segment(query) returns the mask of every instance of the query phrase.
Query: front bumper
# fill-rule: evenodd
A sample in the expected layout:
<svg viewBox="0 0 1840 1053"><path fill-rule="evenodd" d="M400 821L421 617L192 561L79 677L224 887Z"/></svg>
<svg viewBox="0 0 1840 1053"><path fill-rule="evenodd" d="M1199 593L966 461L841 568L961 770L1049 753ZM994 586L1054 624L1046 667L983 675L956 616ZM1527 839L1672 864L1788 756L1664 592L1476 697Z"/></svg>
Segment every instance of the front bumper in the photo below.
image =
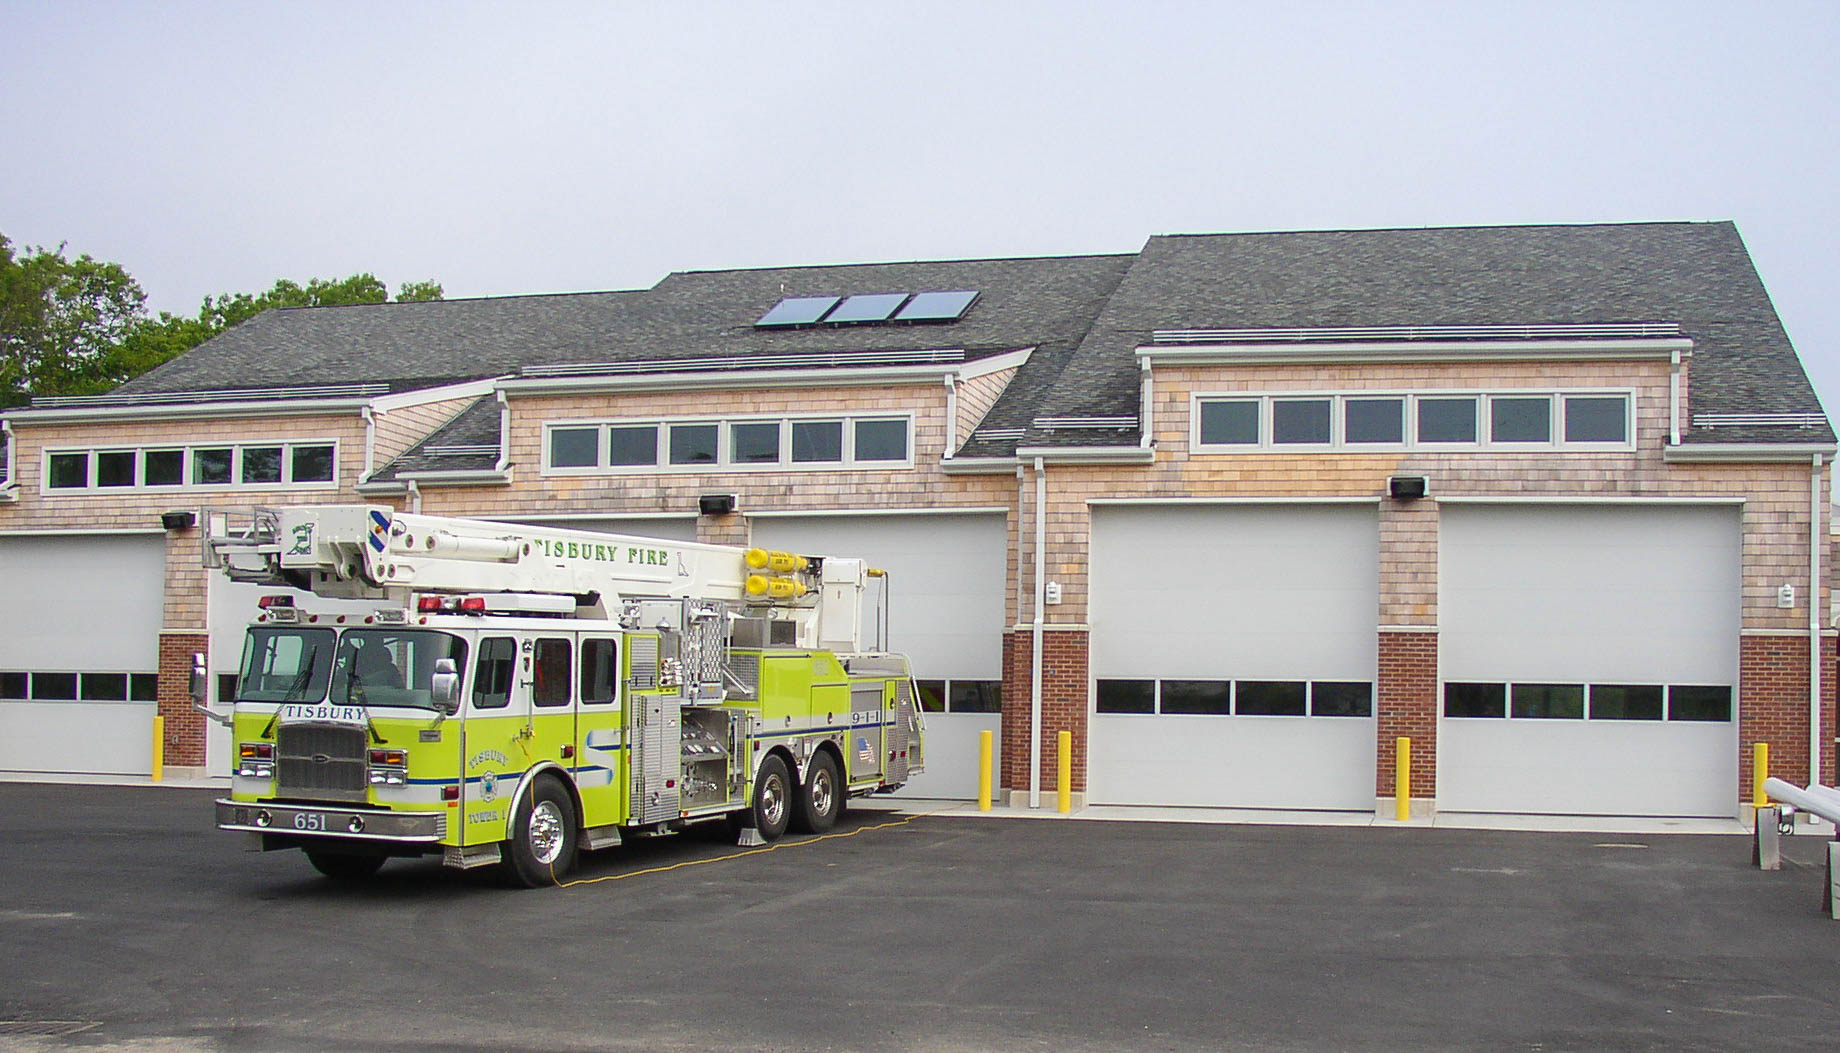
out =
<svg viewBox="0 0 1840 1053"><path fill-rule="evenodd" d="M236 801L221 799L216 802L216 827L224 830L262 834L338 838L400 843L434 843L446 836L447 814L432 812L400 812L368 808L328 807Z"/></svg>

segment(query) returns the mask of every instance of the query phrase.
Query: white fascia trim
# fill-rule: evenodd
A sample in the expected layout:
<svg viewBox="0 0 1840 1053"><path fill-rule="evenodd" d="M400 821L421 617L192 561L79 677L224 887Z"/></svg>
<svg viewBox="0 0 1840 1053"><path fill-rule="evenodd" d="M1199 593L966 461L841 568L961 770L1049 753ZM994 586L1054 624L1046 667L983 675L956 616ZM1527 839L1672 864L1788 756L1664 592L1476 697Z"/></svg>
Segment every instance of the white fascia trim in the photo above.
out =
<svg viewBox="0 0 1840 1053"><path fill-rule="evenodd" d="M34 424L157 419L162 420L201 420L252 417L285 417L356 414L372 406L372 400L364 398L350 399L253 401L98 407L30 409L26 408L9 411L9 420Z"/></svg>
<svg viewBox="0 0 1840 1053"><path fill-rule="evenodd" d="M1029 347L968 362L956 369L955 373L961 381L975 379L1008 369L1019 368L1029 360L1035 348Z"/></svg>
<svg viewBox="0 0 1840 1053"><path fill-rule="evenodd" d="M115 528L91 529L47 528L0 530L0 537L41 537L76 536L89 537L112 536L138 536L163 535L167 532L158 526L148 528ZM158 516L158 512L150 515Z"/></svg>
<svg viewBox="0 0 1840 1053"><path fill-rule="evenodd" d="M502 376L381 396L371 400L375 412L386 414L400 409L434 402L465 398L477 398L490 394L497 383L506 378Z"/></svg>
<svg viewBox="0 0 1840 1053"><path fill-rule="evenodd" d="M1383 498L1377 496L1301 496L1203 497L1089 498L1086 503L1090 506L1189 506L1212 505L1225 506L1250 505L1379 505Z"/></svg>
<svg viewBox="0 0 1840 1053"><path fill-rule="evenodd" d="M1023 447L1017 449L1017 457L1041 461L1046 464L1151 464L1155 462L1156 450L1133 445L1128 447Z"/></svg>
<svg viewBox="0 0 1840 1053"><path fill-rule="evenodd" d="M623 513L602 511L582 514L558 513L539 513L526 515L513 512L469 517L483 521L522 525L554 521L574 522L600 520L654 520L667 521L671 520L686 521L695 520L698 515L672 512L641 512Z"/></svg>
<svg viewBox="0 0 1840 1053"><path fill-rule="evenodd" d="M422 486L467 485L475 484L508 485L512 482L511 472L488 469L455 469L445 470L404 471L397 473L396 480L406 484L412 482Z"/></svg>
<svg viewBox="0 0 1840 1053"><path fill-rule="evenodd" d="M1146 345L1137 347L1136 356L1155 365L1198 365L1397 362L1496 360L1621 360L1655 358L1671 361L1674 355L1690 356L1694 343L1687 338L1618 340L1457 341L1432 343L1358 342L1302 345L1287 343L1184 346Z"/></svg>
<svg viewBox="0 0 1840 1053"><path fill-rule="evenodd" d="M898 508L821 508L790 510L756 511L742 509L743 513L751 518L802 518L814 516L835 517L846 516L914 516L982 514L1006 514L1011 510L1004 506L965 506L959 507Z"/></svg>
<svg viewBox="0 0 1840 1053"><path fill-rule="evenodd" d="M1005 474L1014 471L1020 462L1016 457L992 457L970 458L955 457L941 463L941 470L945 475Z"/></svg>
<svg viewBox="0 0 1840 1053"><path fill-rule="evenodd" d="M1747 499L1741 496L1721 495L1691 496L1667 495L1646 496L1638 495L1578 495L1574 496L1541 494L1525 495L1442 495L1432 494L1427 498L1439 504L1478 505L1586 505L1661 506L1666 505L1689 506L1726 506L1739 507L1746 504Z"/></svg>
<svg viewBox="0 0 1840 1053"><path fill-rule="evenodd" d="M1732 444L1689 444L1664 448L1664 463L1748 462L1757 463L1792 462L1801 463L1816 455L1827 457L1836 454L1836 446L1831 444L1792 443L1776 444L1753 443L1736 443Z"/></svg>
<svg viewBox="0 0 1840 1053"><path fill-rule="evenodd" d="M408 487L406 482L392 480L379 482L366 481L358 483L354 488L358 493L368 495L400 495L408 492Z"/></svg>
<svg viewBox="0 0 1840 1053"><path fill-rule="evenodd" d="M833 368L802 370L714 371L694 373L510 379L497 382L498 391L514 394L558 394L637 391L722 390L745 388L801 388L867 386L894 384L932 384L957 373L960 363L939 363L908 366L862 368Z"/></svg>

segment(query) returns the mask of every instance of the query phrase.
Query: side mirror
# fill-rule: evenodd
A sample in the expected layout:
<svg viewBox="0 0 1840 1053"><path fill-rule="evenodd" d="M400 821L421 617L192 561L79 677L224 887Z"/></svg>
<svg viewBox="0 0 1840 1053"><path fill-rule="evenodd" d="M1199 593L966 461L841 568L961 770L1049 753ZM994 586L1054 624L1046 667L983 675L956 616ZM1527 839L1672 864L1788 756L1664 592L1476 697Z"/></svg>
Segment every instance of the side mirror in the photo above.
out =
<svg viewBox="0 0 1840 1053"><path fill-rule="evenodd" d="M208 673L204 654L194 652L188 687L190 700L195 704L202 704L208 699Z"/></svg>
<svg viewBox="0 0 1840 1053"><path fill-rule="evenodd" d="M460 678L455 661L450 658L441 658L436 660L431 683L431 700L435 708L444 715L451 716L458 711Z"/></svg>

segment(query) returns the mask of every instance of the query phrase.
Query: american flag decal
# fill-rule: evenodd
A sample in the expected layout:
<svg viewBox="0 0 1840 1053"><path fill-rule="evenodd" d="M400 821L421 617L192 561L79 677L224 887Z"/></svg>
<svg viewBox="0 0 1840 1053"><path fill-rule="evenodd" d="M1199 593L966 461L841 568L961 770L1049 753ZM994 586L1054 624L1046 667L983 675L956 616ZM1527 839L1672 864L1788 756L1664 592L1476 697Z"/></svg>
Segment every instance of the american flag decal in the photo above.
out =
<svg viewBox="0 0 1840 1053"><path fill-rule="evenodd" d="M866 738L858 737L857 742L857 756L859 761L866 764L872 764L875 759L875 752Z"/></svg>

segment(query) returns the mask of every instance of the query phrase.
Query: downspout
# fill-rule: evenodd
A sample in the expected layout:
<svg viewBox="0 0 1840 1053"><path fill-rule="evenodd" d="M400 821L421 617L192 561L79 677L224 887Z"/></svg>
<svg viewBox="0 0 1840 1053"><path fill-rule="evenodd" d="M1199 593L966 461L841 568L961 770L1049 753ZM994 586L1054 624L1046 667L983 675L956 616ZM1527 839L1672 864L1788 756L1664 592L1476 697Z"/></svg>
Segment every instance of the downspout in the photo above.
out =
<svg viewBox="0 0 1840 1053"><path fill-rule="evenodd" d="M361 480L369 480L375 469L375 419L372 407L366 404L360 411L365 430L365 441L364 466Z"/></svg>
<svg viewBox="0 0 1840 1053"><path fill-rule="evenodd" d="M422 496L416 481L412 479L406 482L410 506L409 511L414 514L420 514L422 510Z"/></svg>
<svg viewBox="0 0 1840 1053"><path fill-rule="evenodd" d="M1670 435L1669 446L1678 447L1681 442L1681 378L1682 354L1677 348L1671 352L1671 361L1669 385L1669 415Z"/></svg>
<svg viewBox="0 0 1840 1053"><path fill-rule="evenodd" d="M1036 491L1035 498L1034 604L1032 632L1031 677L1030 772L1030 809L1040 808L1040 737L1041 733L1045 594L1045 523L1046 483L1044 458L1036 457L1034 463Z"/></svg>
<svg viewBox="0 0 1840 1053"><path fill-rule="evenodd" d="M4 435L5 455L5 466L4 481L0 483L0 492L17 488L18 480L15 468L15 453L17 445L17 439L10 421L0 417L0 435Z"/></svg>
<svg viewBox="0 0 1840 1053"><path fill-rule="evenodd" d="M494 466L494 471L501 474L507 470L509 462L509 444L510 412L506 392L501 388L495 392L500 409L500 455Z"/></svg>
<svg viewBox="0 0 1840 1053"><path fill-rule="evenodd" d="M957 376L949 373L944 379L946 394L946 413L945 422L946 428L945 445L942 460L951 460L958 444L957 429L958 398L957 393Z"/></svg>
<svg viewBox="0 0 1840 1053"><path fill-rule="evenodd" d="M1150 359L1146 357L1140 360L1141 378L1140 405L1140 421L1141 429L1140 448L1148 449L1154 445L1153 408L1153 378Z"/></svg>
<svg viewBox="0 0 1840 1053"><path fill-rule="evenodd" d="M1821 624L1820 605L1822 537L1821 531L1823 456L1818 453L1813 455L1811 473L1811 514L1808 606L1809 612L1809 719L1809 785L1820 783L1822 686Z"/></svg>

